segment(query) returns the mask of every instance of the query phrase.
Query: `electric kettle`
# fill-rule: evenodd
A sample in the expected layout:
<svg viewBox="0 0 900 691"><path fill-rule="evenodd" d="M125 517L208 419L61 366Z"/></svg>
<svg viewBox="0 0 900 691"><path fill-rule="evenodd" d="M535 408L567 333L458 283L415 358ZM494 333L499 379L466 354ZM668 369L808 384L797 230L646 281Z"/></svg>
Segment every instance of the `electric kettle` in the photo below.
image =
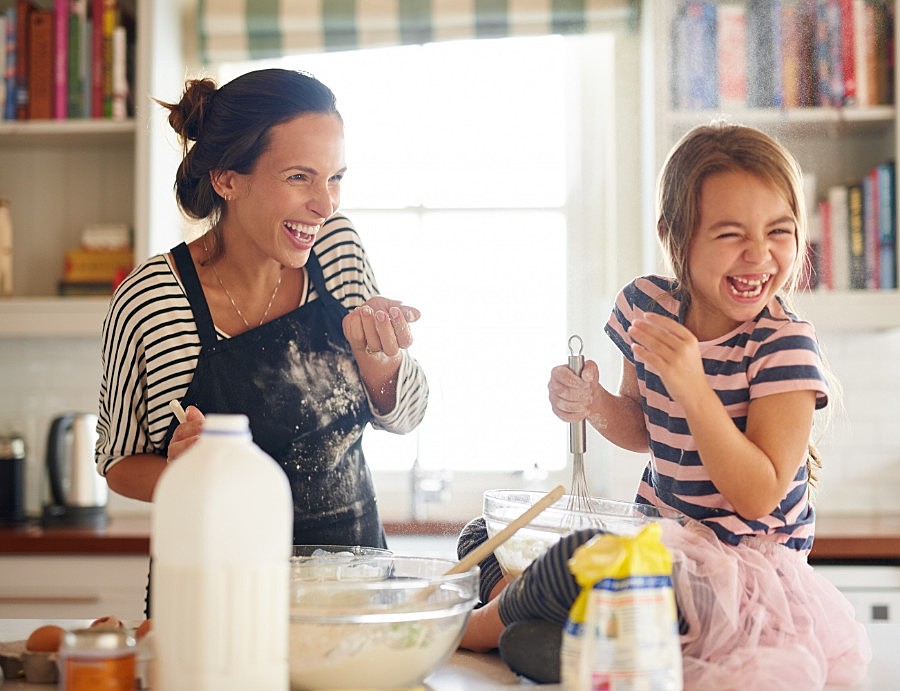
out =
<svg viewBox="0 0 900 691"><path fill-rule="evenodd" d="M95 455L97 416L89 413L68 413L53 418L48 434L46 452L46 486L48 502L43 507L42 520L45 525L63 525L104 526L107 521L106 509L108 494L106 480L96 472Z"/></svg>

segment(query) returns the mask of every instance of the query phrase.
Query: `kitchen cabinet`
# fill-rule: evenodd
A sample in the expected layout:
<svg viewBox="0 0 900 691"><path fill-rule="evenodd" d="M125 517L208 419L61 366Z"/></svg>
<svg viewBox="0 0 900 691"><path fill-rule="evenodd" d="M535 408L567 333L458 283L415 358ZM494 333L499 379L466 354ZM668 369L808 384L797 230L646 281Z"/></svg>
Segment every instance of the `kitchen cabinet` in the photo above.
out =
<svg viewBox="0 0 900 691"><path fill-rule="evenodd" d="M124 121L92 119L0 121L0 197L9 199L13 228L13 297L0 298L0 336L97 336L107 303L107 298L56 298L65 249L77 247L83 226L92 223L128 223L133 229L135 258L139 261L180 241L182 225L171 188L181 151L165 120L166 112L151 99L178 100L184 81L180 3L125 0L133 5L136 21L134 95L135 117ZM9 7L11 0L0 0L0 10Z"/></svg>
<svg viewBox="0 0 900 691"><path fill-rule="evenodd" d="M80 618L93 619L109 615L125 620L140 620L144 618L143 611L149 564L148 556L137 555L79 555L58 554L54 555L0 555L0 618Z"/></svg>
<svg viewBox="0 0 900 691"><path fill-rule="evenodd" d="M656 177L671 146L692 126L721 118L757 127L777 137L796 155L804 170L814 173L816 180L815 198L823 197L830 187L863 177L869 169L888 160L898 158L898 120L895 105L827 107L750 107L720 103L709 108L691 109L675 106L673 64L673 19L682 3L645 0L642 7L642 91L644 111L641 130L645 144L642 187L644 228L655 228L655 193ZM887 329L900 327L900 289L881 290L813 291L798 296L797 309L821 330ZM719 0L715 2L693 4L697 8L746 7L756 0ZM645 241L649 256L660 258L653 236ZM692 56L700 55L705 48L700 40L691 44ZM892 0L896 17L900 1ZM777 56L776 46L766 51ZM768 3L757 3L757 7L771 7ZM894 73L894 95L898 77ZM747 91L752 87L748 78Z"/></svg>

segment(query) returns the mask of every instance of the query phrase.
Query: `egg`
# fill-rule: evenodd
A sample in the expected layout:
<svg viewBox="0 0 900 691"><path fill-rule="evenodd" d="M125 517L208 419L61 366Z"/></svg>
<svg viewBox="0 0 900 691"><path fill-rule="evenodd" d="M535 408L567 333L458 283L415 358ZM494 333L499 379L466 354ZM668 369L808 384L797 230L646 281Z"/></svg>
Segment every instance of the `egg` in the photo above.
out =
<svg viewBox="0 0 900 691"><path fill-rule="evenodd" d="M54 625L45 625L37 628L30 634L26 642L26 650L34 652L56 652L59 648L65 631L62 627Z"/></svg>
<svg viewBox="0 0 900 691"><path fill-rule="evenodd" d="M135 632L135 636L137 640L142 639L146 634L150 632L152 628L152 619L146 619L136 628Z"/></svg>
<svg viewBox="0 0 900 691"><path fill-rule="evenodd" d="M113 629L120 628L124 628L124 622L113 616L105 616L94 620L90 625L90 628L108 628Z"/></svg>

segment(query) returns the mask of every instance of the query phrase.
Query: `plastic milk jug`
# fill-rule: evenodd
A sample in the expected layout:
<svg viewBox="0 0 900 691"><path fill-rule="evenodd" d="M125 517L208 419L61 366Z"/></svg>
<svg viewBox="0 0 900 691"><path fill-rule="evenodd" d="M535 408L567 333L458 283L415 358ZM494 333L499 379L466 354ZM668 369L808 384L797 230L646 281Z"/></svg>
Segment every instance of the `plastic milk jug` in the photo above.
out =
<svg viewBox="0 0 900 691"><path fill-rule="evenodd" d="M154 688L170 691L284 691L288 689L289 563L292 550L293 506L288 479L277 463L252 442L247 416L208 414L198 441L165 469L154 492L151 543L151 613L155 644Z"/></svg>

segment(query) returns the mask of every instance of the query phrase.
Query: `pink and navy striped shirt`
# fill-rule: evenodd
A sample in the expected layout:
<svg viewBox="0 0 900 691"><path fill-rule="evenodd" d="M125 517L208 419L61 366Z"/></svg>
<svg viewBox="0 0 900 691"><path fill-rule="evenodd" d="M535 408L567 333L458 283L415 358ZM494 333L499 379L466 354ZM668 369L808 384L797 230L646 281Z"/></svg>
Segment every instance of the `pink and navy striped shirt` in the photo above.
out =
<svg viewBox="0 0 900 691"><path fill-rule="evenodd" d="M772 513L755 521L741 517L713 484L698 453L682 407L670 398L658 374L633 359L632 341L627 332L633 320L647 312L662 314L683 323L684 303L674 292L674 279L651 275L636 279L619 293L605 332L636 369L650 448L650 459L644 471L636 501L671 507L709 526L725 543L736 544L749 535L808 552L813 543L815 514L809 499L807 463L801 463L784 499ZM817 410L828 403L828 388L814 328L810 323L797 319L777 297L756 317L719 338L699 343L706 379L728 411L735 425L744 432L750 400L764 396L798 390L815 390Z"/></svg>

